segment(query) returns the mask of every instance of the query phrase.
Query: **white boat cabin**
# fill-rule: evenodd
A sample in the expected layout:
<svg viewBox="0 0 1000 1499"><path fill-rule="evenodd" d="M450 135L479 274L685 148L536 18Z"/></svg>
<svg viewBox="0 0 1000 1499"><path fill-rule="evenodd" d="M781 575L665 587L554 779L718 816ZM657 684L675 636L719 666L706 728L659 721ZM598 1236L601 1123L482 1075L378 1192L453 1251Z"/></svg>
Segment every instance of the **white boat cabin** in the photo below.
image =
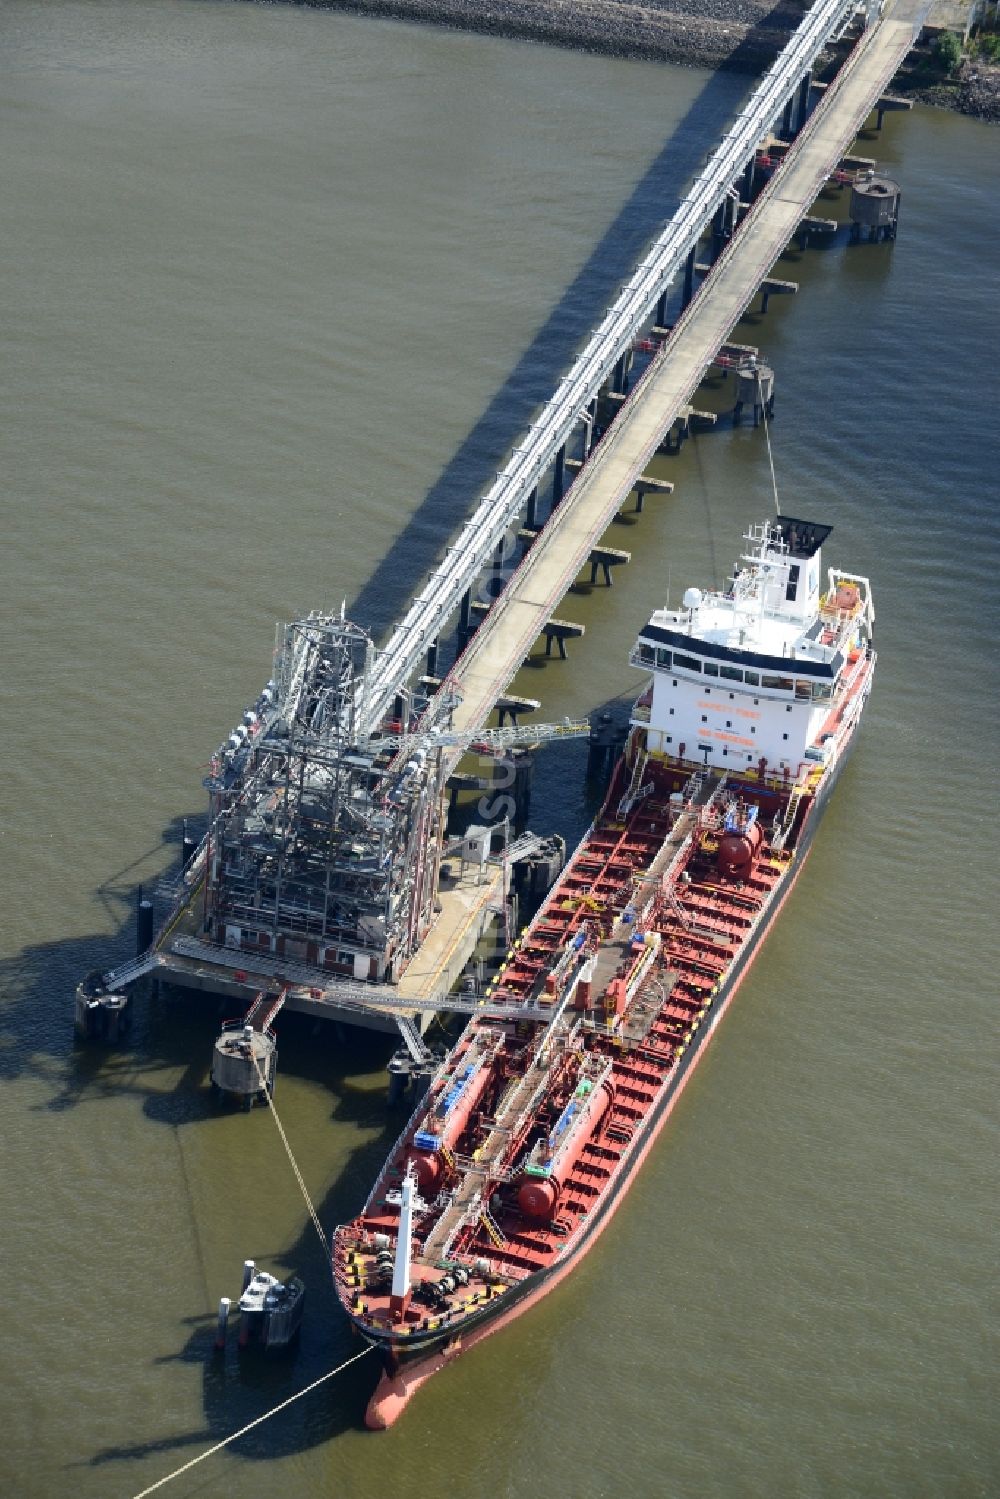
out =
<svg viewBox="0 0 1000 1499"><path fill-rule="evenodd" d="M640 633L630 659L633 665L652 670L652 687L637 703L631 722L646 727L648 752L736 772L748 767L797 778L824 761L825 726L867 648L874 617L868 579L831 568L821 596L821 548L833 528L782 516L749 529L746 548L723 592L687 589L680 610L658 609Z"/></svg>

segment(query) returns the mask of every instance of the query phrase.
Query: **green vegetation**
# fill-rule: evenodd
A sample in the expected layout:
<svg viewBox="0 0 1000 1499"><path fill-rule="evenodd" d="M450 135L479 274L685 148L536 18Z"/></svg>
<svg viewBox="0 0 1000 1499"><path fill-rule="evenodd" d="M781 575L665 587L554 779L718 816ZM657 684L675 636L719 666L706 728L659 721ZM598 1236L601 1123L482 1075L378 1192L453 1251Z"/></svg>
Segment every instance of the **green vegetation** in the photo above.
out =
<svg viewBox="0 0 1000 1499"><path fill-rule="evenodd" d="M937 64L945 74L950 76L956 71L962 61L962 45L957 35L950 32L942 32L935 41L934 48L934 57Z"/></svg>
<svg viewBox="0 0 1000 1499"><path fill-rule="evenodd" d="M988 63L995 64L1000 63L1000 34L994 33L987 33L978 35L974 43L974 51L976 56Z"/></svg>

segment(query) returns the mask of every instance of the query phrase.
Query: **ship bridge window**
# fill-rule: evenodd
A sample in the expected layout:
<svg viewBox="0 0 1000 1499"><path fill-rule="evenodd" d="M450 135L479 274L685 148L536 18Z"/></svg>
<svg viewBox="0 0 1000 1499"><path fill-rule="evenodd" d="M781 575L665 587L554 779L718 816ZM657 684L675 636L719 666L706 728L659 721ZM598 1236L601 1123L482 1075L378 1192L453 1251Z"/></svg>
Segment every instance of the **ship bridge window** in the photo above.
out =
<svg viewBox="0 0 1000 1499"><path fill-rule="evenodd" d="M671 668L672 652L666 648L658 647L656 651L656 664L658 668L665 669Z"/></svg>
<svg viewBox="0 0 1000 1499"><path fill-rule="evenodd" d="M786 588L786 601L794 601L797 594L797 587L800 574L800 568L798 564L792 564L789 570L788 581Z"/></svg>
<svg viewBox="0 0 1000 1499"><path fill-rule="evenodd" d="M760 674L747 668L744 673L744 678L747 685L756 686L760 686Z"/></svg>
<svg viewBox="0 0 1000 1499"><path fill-rule="evenodd" d="M714 677L719 675L719 668L714 662L705 661L703 664L703 671L705 675Z"/></svg>
<svg viewBox="0 0 1000 1499"><path fill-rule="evenodd" d="M774 689L786 691L792 691L794 687L794 679L788 677L768 674L764 673L762 677L761 685L766 689Z"/></svg>
<svg viewBox="0 0 1000 1499"><path fill-rule="evenodd" d="M830 682L814 682L812 685L812 697L814 701L820 701L825 702L830 701L833 695L833 684Z"/></svg>
<svg viewBox="0 0 1000 1499"><path fill-rule="evenodd" d="M653 647L640 641L638 648L638 661L640 665L651 666L655 663L655 652Z"/></svg>
<svg viewBox="0 0 1000 1499"><path fill-rule="evenodd" d="M683 654L674 652L674 667L695 672L701 672L701 663L699 659Z"/></svg>
<svg viewBox="0 0 1000 1499"><path fill-rule="evenodd" d="M795 680L795 693L796 699L803 700L807 700L811 698L812 694L812 685L810 681L801 679Z"/></svg>
<svg viewBox="0 0 1000 1499"><path fill-rule="evenodd" d="M739 682L743 682L743 670L737 667L722 665L719 669L719 674L722 678L733 681Z"/></svg>

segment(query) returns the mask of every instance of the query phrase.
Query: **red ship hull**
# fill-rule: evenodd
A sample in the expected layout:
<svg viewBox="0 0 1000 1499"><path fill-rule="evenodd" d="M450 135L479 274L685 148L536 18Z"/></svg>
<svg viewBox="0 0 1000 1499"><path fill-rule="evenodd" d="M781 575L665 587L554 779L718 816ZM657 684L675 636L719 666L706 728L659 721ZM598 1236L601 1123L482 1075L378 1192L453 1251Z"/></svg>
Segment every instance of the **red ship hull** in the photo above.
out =
<svg viewBox="0 0 1000 1499"><path fill-rule="evenodd" d="M611 1013L617 985L624 996L625 976L603 985L604 1008L587 1009L576 982L572 1000L581 1013L571 1032L589 1064L604 1056L613 1104L587 1137L555 1191L557 1206L539 1221L523 1210L528 1199L501 1185L479 1219L467 1213L443 1252L432 1225L416 1241L441 1270L453 1265L490 1266L481 1294L432 1302L425 1316L415 1300L401 1307L380 1291L369 1248L399 1222L379 1196L412 1160L422 1112L419 1108L361 1217L334 1236L334 1270L340 1297L362 1334L382 1349L388 1365L368 1408L367 1425L380 1429L390 1425L425 1381L466 1350L519 1316L563 1279L603 1233L664 1125L800 874L823 810L853 741L860 712L853 714L834 761L816 772L809 790L744 778L727 784L753 822L787 825L787 841L773 832L753 846L747 868L719 872L745 852L738 838L705 816L724 780L700 810L690 798L684 815L695 824L672 852L682 826L676 815L679 792L691 769L676 762L652 765L642 773L652 789L622 813L634 760L619 765L605 807L502 971L490 1007L522 1006L540 993L545 967L597 929L596 952L617 957L626 947L611 940L608 924L633 902L644 907L644 925L656 931L656 957L630 1003ZM643 1018L641 999L651 984L663 993L651 1019ZM619 976L639 970L647 955L641 951L617 967ZM491 1120L460 1142L463 1151L487 1137ZM870 688L872 666L855 684L861 703ZM469 1031L490 1024L476 1019Z"/></svg>

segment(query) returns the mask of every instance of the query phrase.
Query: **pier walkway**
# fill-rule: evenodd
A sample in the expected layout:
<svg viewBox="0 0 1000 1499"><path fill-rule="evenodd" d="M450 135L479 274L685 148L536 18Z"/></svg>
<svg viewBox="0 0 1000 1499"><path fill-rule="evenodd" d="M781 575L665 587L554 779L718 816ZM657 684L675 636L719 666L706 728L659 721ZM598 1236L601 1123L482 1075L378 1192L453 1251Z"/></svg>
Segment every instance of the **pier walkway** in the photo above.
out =
<svg viewBox="0 0 1000 1499"><path fill-rule="evenodd" d="M620 378L635 341L651 321L664 322L668 291L687 261L693 271L695 250L713 216L721 228L741 196L740 181L749 193L756 149L780 117L787 131L801 124L807 109L812 70L823 49L842 34L862 10L874 11L876 0L815 0L785 48L761 80L691 186L679 207L652 245L550 398L420 591L374 661L357 708L359 727L372 731L390 711L395 698L474 585L507 533L518 529L542 478L554 467L560 485L569 442L582 422L592 424L596 398L610 379L620 391Z"/></svg>
<svg viewBox="0 0 1000 1499"><path fill-rule="evenodd" d="M456 729L473 730L484 724L497 701L639 477L670 426L688 405L705 371L810 208L913 43L927 9L926 0L899 0L876 26L866 31L707 277L704 284L583 468L456 664L449 681L463 699L453 715Z"/></svg>

